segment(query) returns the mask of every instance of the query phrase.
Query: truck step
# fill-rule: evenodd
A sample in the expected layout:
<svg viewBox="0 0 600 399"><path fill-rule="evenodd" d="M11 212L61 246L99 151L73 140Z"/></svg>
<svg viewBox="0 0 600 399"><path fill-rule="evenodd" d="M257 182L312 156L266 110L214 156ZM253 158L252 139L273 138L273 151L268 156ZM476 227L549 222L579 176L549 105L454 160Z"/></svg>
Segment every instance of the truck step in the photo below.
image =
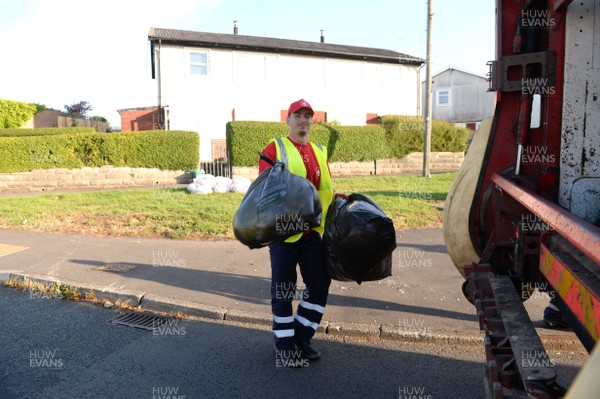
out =
<svg viewBox="0 0 600 399"><path fill-rule="evenodd" d="M484 338L486 359L486 392L489 398L497 399L516 398L561 398L567 391L556 383L556 374L553 361L549 358L525 308L521 297L509 276L500 276L493 274L488 264L473 265L468 281L467 290L474 301L479 319L480 328L485 334Z"/></svg>

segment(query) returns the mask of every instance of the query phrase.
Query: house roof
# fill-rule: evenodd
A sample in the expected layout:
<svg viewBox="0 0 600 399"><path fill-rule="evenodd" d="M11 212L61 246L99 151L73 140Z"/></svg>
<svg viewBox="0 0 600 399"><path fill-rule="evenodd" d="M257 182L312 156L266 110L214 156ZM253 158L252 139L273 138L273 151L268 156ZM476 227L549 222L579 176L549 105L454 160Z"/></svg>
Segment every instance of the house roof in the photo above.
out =
<svg viewBox="0 0 600 399"><path fill-rule="evenodd" d="M488 78L477 73L466 70L462 68L458 68L453 66L449 66L440 72L432 76L432 80L436 77L449 71L457 71L466 74L475 76L484 80L488 80Z"/></svg>
<svg viewBox="0 0 600 399"><path fill-rule="evenodd" d="M155 106L148 106L144 107L137 107L129 108L119 109L116 111L120 114L124 112L147 111L156 110L157 110L161 107Z"/></svg>
<svg viewBox="0 0 600 399"><path fill-rule="evenodd" d="M336 58L374 61L386 63L419 65L425 63L423 59L394 51L382 49L334 44L252 36L179 30L174 29L150 28L148 38L152 42L162 41L162 43L204 47L266 52L279 54L283 53Z"/></svg>

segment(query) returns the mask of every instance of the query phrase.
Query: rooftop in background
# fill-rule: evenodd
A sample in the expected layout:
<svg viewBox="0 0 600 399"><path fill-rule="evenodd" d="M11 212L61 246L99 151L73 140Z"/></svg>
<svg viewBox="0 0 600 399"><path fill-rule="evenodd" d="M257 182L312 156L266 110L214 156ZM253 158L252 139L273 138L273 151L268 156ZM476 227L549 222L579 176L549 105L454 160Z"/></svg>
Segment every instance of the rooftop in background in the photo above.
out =
<svg viewBox="0 0 600 399"><path fill-rule="evenodd" d="M439 72L434 74L433 74L432 78L434 78L437 76L449 71L456 71L475 76L483 79L488 80L488 77L485 75L462 68L450 65Z"/></svg>
<svg viewBox="0 0 600 399"><path fill-rule="evenodd" d="M394 51L390 50L335 44L250 36L235 34L228 34L179 30L174 29L150 28L148 38L152 42L161 42L165 44L191 45L212 48L217 48L274 53L283 53L358 60L375 61L386 63L419 65L425 63L423 59Z"/></svg>

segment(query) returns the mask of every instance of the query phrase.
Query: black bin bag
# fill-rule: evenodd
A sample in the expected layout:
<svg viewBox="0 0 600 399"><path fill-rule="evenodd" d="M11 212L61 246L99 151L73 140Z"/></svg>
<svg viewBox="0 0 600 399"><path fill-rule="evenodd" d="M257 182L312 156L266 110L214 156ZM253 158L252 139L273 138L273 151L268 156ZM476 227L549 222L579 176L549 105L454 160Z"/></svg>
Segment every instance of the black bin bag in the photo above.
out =
<svg viewBox="0 0 600 399"><path fill-rule="evenodd" d="M391 276L392 260L392 253L396 247L395 231L392 220L386 216L382 209L374 202L362 194L350 194L347 201L341 198L336 198L329 208L326 217L325 231L323 235L327 268L332 279L343 281L355 281L359 284L363 281L375 281Z"/></svg>
<svg viewBox="0 0 600 399"><path fill-rule="evenodd" d="M264 170L250 186L243 199L234 217L233 226L235 237L250 249L263 247L275 241L282 241L298 233L309 230L320 225L322 216L322 206L315 186L308 180L289 172L283 163L271 159L261 154L261 158L272 164L271 168Z"/></svg>

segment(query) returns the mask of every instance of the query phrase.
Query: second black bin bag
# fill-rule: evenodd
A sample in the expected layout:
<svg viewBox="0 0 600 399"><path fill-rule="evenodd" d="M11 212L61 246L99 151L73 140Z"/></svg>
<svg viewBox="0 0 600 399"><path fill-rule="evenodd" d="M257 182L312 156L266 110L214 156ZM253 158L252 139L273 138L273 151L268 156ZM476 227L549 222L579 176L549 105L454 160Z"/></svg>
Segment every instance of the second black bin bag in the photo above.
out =
<svg viewBox="0 0 600 399"><path fill-rule="evenodd" d="M392 253L396 247L395 231L392 220L388 218L380 207L374 202L362 194L350 194L347 201L338 197L328 208L324 237L327 269L332 279L343 281L355 281L359 284L363 281L369 281L380 280L391 275Z"/></svg>

